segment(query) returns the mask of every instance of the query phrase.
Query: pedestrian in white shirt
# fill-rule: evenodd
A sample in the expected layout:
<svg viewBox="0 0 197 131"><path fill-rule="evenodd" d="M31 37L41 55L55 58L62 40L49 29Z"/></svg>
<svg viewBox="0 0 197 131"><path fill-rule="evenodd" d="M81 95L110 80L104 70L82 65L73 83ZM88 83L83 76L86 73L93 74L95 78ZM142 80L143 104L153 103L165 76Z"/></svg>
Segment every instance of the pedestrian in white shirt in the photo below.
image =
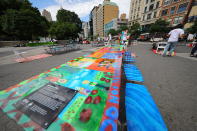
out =
<svg viewBox="0 0 197 131"><path fill-rule="evenodd" d="M178 39L183 37L184 33L184 30L180 28L183 28L183 26L184 25L180 24L178 25L172 30L168 33L169 39L168 38L168 43L165 48L162 56L166 56L168 50L170 49L168 56L172 56L173 51L175 50L175 46L177 45L178 41Z"/></svg>

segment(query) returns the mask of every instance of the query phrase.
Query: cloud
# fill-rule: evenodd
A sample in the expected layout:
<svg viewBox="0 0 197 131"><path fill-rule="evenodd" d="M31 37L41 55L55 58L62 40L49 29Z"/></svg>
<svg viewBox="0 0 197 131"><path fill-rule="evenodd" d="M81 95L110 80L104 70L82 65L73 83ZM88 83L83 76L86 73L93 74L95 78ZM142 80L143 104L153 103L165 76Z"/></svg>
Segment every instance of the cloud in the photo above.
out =
<svg viewBox="0 0 197 131"><path fill-rule="evenodd" d="M55 2L57 2L58 4L62 4L66 1L64 0L55 0Z"/></svg>
<svg viewBox="0 0 197 131"><path fill-rule="evenodd" d="M44 8L51 12L52 18L54 20L56 20L56 16L57 12L60 8L61 7L65 8L64 9L72 11L79 15L80 18L85 17L87 17L90 13L94 6L96 6L102 3L104 1L102 0L53 0L58 4ZM130 0L110 0L113 2L117 3L119 7L120 13L126 13L128 15L130 3Z"/></svg>

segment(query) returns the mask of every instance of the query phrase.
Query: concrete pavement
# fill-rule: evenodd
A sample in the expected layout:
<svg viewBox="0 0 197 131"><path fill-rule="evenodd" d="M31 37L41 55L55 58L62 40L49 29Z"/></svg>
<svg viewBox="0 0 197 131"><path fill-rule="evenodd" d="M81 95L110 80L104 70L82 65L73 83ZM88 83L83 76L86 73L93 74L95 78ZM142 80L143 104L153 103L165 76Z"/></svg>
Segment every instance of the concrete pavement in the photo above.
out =
<svg viewBox="0 0 197 131"><path fill-rule="evenodd" d="M91 45L87 45L83 46L82 44L81 48L82 50L70 52L62 54L56 55L43 59L36 60L29 62L21 63L13 62L14 54L10 54L10 52L6 57L5 55L0 58L0 85L0 90L3 90L22 81L39 74L47 70L62 64L70 60L81 56L96 50L96 48L92 48ZM23 130L15 121L11 119L0 109L0 131L21 131ZM46 48L44 47L35 47L37 48L32 48L31 50L28 48L20 48L19 50L23 49L23 51L28 51L27 55L35 55L44 52L43 48ZM0 48L0 52L4 52L9 51L13 48ZM1 60L4 59L3 63Z"/></svg>
<svg viewBox="0 0 197 131"><path fill-rule="evenodd" d="M144 45L140 45L132 46L132 51L135 52L138 57L136 62L137 66L141 69L145 80L145 84L148 88L152 95L165 121L169 131L197 131L197 96L196 98L197 91L197 80L196 82L197 74L197 61L189 58L189 51L185 57L179 55L183 53L182 49L178 49L178 55L174 57L163 57L159 55L152 53L150 44Z"/></svg>
<svg viewBox="0 0 197 131"><path fill-rule="evenodd" d="M177 48L177 56L173 57L163 57L159 55L152 53L151 49L151 44L142 43L138 43L138 45L131 47L133 52L137 53L136 63L142 72L145 80L145 84L148 88L152 95L165 121L167 126L170 131L197 131L197 96L196 98L197 90L197 80L196 82L197 74L197 63L196 59L189 59L189 53L190 49L181 46ZM67 53L53 56L43 59L33 61L25 63L9 63L9 59L14 54L2 55L1 59L7 57L8 62L6 63L0 64L0 90L5 89L22 81L45 71L49 69L64 63L72 59L83 55L96 50L96 49L91 47L91 45L85 45L87 46L82 46L82 50ZM22 130L22 128L16 124L13 120L11 120L0 110L0 131ZM33 48L28 50L24 50L33 53L38 53L42 52L41 49ZM10 49L4 49L4 53Z"/></svg>

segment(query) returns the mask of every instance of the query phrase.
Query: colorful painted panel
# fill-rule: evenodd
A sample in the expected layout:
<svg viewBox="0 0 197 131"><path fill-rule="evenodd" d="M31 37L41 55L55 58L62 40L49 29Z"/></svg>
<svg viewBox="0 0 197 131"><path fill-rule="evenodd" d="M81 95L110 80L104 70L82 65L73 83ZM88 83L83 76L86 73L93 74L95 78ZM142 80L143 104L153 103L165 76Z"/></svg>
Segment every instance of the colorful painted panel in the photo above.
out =
<svg viewBox="0 0 197 131"><path fill-rule="evenodd" d="M92 58L88 57L90 58L86 57L81 57L77 58L66 63L69 65L69 66L81 68L85 68L92 64L96 61L96 58Z"/></svg>
<svg viewBox="0 0 197 131"><path fill-rule="evenodd" d="M88 57L100 58L111 49L111 47L104 47L106 48L102 48L93 53L90 54L86 57Z"/></svg>
<svg viewBox="0 0 197 131"><path fill-rule="evenodd" d="M126 86L126 94L125 98L126 112L127 123L127 127L129 131L137 131L135 130L144 131L167 131L166 125L165 124L158 109L146 87L142 85L127 83Z"/></svg>
<svg viewBox="0 0 197 131"><path fill-rule="evenodd" d="M117 130L117 124L119 105L119 95L120 83L121 71L122 53L119 52L124 50L119 46L115 46L113 47L107 47L101 48L95 52L88 55L77 58L66 63L51 69L46 72L40 74L11 87L5 90L0 92L0 108L10 117L16 120L18 124L24 128L24 130L47 130L52 131L56 130L69 131L84 131L111 130ZM50 125L44 126L38 122L26 113L18 108L14 105L32 96L36 92L38 92L49 83L60 86L66 89L73 90L77 91L69 101L61 107L61 109L58 115L50 115L50 112L47 117L53 117L53 121ZM60 94L57 91L54 95ZM110 50L115 51L110 53ZM44 112L44 107L43 110L39 110ZM56 103L52 103L55 105ZM36 109L33 111L37 111ZM32 115L35 113L31 113Z"/></svg>
<svg viewBox="0 0 197 131"><path fill-rule="evenodd" d="M87 69L96 70L100 71L109 72L113 73L115 69L115 65L116 61L115 59L105 59L102 58L98 59L91 65L87 67Z"/></svg>
<svg viewBox="0 0 197 131"><path fill-rule="evenodd" d="M132 64L124 64L124 70L126 77L127 80L137 82L144 82L144 81L141 71L137 68L138 67Z"/></svg>

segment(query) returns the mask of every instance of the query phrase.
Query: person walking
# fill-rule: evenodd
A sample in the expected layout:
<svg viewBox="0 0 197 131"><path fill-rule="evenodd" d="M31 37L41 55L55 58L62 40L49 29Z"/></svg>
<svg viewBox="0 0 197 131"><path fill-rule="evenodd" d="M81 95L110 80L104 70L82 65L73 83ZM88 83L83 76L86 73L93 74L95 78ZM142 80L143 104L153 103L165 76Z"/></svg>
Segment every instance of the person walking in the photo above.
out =
<svg viewBox="0 0 197 131"><path fill-rule="evenodd" d="M162 56L163 56L165 57L167 53L168 49L169 51L169 52L168 56L172 56L173 51L175 50L175 46L177 45L178 41L179 38L183 38L184 34L184 30L183 29L182 30L183 26L184 25L180 24L176 26L175 27L175 28L168 33L168 38L169 36L168 43L165 48Z"/></svg>
<svg viewBox="0 0 197 131"><path fill-rule="evenodd" d="M195 35L194 39L195 38L193 42L194 47L192 49L190 55L190 57L197 57L197 55L194 55L197 50L197 37L195 33L194 37Z"/></svg>

